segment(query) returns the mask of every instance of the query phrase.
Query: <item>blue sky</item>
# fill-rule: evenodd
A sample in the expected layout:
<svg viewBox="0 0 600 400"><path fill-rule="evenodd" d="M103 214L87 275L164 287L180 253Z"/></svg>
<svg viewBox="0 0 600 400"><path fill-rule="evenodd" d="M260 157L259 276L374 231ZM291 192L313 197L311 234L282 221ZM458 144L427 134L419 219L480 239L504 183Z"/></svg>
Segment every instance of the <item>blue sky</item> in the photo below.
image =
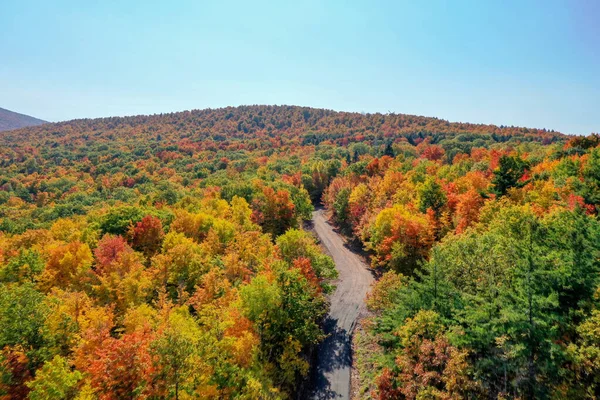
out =
<svg viewBox="0 0 600 400"><path fill-rule="evenodd" d="M146 114L243 104L291 104L363 112L396 112L440 117L449 120L538 127L582 134L600 131L600 0L543 1L282 1L151 1L123 0L49 1L1 0L0 5L0 106L51 121L100 116Z"/></svg>

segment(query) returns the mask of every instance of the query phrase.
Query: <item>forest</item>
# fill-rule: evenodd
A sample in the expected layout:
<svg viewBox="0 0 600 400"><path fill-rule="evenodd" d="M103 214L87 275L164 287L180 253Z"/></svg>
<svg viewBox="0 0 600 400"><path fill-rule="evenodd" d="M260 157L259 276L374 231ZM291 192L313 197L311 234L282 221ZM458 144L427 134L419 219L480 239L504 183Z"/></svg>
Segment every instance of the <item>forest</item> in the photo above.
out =
<svg viewBox="0 0 600 400"><path fill-rule="evenodd" d="M299 383L310 371L310 350L324 339L322 321L328 310L327 295L335 289L336 268L312 234L303 228L315 206L323 204L342 233L366 251L378 279L367 298L369 313L354 336L354 361L359 380L361 399L592 399L600 396L600 135L567 136L553 130L449 122L440 119L399 114L359 114L291 106L244 106L156 115L67 121L0 133L0 399L292 399Z"/></svg>

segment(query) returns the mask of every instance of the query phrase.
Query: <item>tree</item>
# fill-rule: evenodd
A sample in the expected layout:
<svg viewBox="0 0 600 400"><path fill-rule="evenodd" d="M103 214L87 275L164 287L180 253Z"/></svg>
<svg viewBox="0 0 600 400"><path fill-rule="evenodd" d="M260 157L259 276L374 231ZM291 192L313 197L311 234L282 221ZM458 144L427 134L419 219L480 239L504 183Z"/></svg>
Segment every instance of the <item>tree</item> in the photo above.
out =
<svg viewBox="0 0 600 400"><path fill-rule="evenodd" d="M407 275L412 275L419 264L427 255L433 243L433 233L427 218L423 215L410 210L403 206L397 205L393 207L382 210L377 216L370 229L370 239L368 246L376 252L372 262L376 265L386 266Z"/></svg>
<svg viewBox="0 0 600 400"><path fill-rule="evenodd" d="M290 228L297 226L297 221L295 213L295 207L290 198L289 191L281 190L276 191L268 186L262 187L262 194L255 199L253 204L254 212L252 216L253 222L262 226L264 231L274 236L282 234Z"/></svg>
<svg viewBox="0 0 600 400"><path fill-rule="evenodd" d="M584 182L583 195L587 203L596 205L600 203L600 148L595 148L590 152L582 172Z"/></svg>
<svg viewBox="0 0 600 400"><path fill-rule="evenodd" d="M392 142L390 141L388 141L385 146L385 148L383 154L385 156L394 157L394 152L392 146Z"/></svg>
<svg viewBox="0 0 600 400"><path fill-rule="evenodd" d="M50 245L48 249L49 254L45 269L40 278L41 284L43 288L48 289L54 286L65 288L71 288L76 289L85 287L85 284L89 282L89 276L93 259L91 250L87 244L76 241L65 244Z"/></svg>
<svg viewBox="0 0 600 400"><path fill-rule="evenodd" d="M569 344L567 350L569 361L573 363L573 370L574 376L569 382L570 395L582 398L596 398L600 390L600 310L595 309L590 316L586 319L577 327L578 339L575 343Z"/></svg>
<svg viewBox="0 0 600 400"><path fill-rule="evenodd" d="M419 209L423 214L430 208L439 216L442 208L446 202L446 196L441 187L434 178L430 177L425 180L425 182L418 188L419 204Z"/></svg>
<svg viewBox="0 0 600 400"><path fill-rule="evenodd" d="M142 256L129 247L120 236L105 235L100 241L95 251L97 260L96 273L99 283L95 288L99 298L108 304L113 303L119 312L124 312L128 306L141 304L147 297L151 286L151 277L149 272L144 268Z"/></svg>
<svg viewBox="0 0 600 400"><path fill-rule="evenodd" d="M77 370L71 370L67 360L60 356L55 356L53 359L45 363L42 368L37 371L35 378L27 384L31 391L28 398L32 400L41 400L54 399L67 400L74 399L77 392L77 385L83 375Z"/></svg>
<svg viewBox="0 0 600 400"><path fill-rule="evenodd" d="M111 208L101 221L100 226L101 231L105 234L107 233L117 235L122 235L126 234L130 226L136 224L141 221L144 216L143 212L138 207L128 206L122 206L124 207Z"/></svg>
<svg viewBox="0 0 600 400"><path fill-rule="evenodd" d="M150 345L150 351L153 356L152 387L152 395L168 398L180 399L180 393L191 395L195 390L195 381L207 378L202 374L208 372L206 366L202 366L199 350L202 334L199 327L190 315L186 307L169 311L168 319Z"/></svg>
<svg viewBox="0 0 600 400"><path fill-rule="evenodd" d="M122 236L116 236L105 234L98 243L94 251L95 261L96 259L95 270L96 273L102 274L105 269L110 269L112 264L118 261L123 252L131 252L132 250Z"/></svg>
<svg viewBox="0 0 600 400"><path fill-rule="evenodd" d="M145 331L137 331L129 334L125 334L119 339L111 337L105 339L100 347L96 349L95 354L89 354L89 362L84 371L90 375L92 387L97 391L100 400L134 399L146 392L152 367L152 360L149 350L149 346L152 339L152 333Z"/></svg>
<svg viewBox="0 0 600 400"><path fill-rule="evenodd" d="M542 218L536 217L528 207L513 206L502 209L489 224L487 232L470 231L458 236L450 236L434 249L432 257L418 278L398 291L396 305L382 315L382 325L396 326L403 318L411 317L421 310L435 310L447 325L461 326L461 335L447 335L453 345L468 348L478 355L473 366L479 376L484 378L487 389L492 395L517 396L532 398L548 396L557 389L562 377L568 375L565 369L566 349L560 342L576 335L572 326L593 306L595 291L599 283L600 264L597 260L599 224L580 210L573 212L562 211Z"/></svg>
<svg viewBox="0 0 600 400"><path fill-rule="evenodd" d="M310 265L317 277L322 280L327 279L334 279L337 275L334 262L330 257L322 253L316 243L314 238L306 231L294 229L290 229L284 234L277 238L276 243L283 260L292 265L297 259L307 259L310 263Z"/></svg>
<svg viewBox="0 0 600 400"><path fill-rule="evenodd" d="M378 312L390 309L398 300L398 292L405 284L403 276L392 271L386 271L381 277L373 286L367 297L366 301L367 305L371 311Z"/></svg>
<svg viewBox="0 0 600 400"><path fill-rule="evenodd" d="M341 225L346 226L348 222L348 205L350 194L352 190L352 187L348 179L344 177L337 177L332 181L323 194L322 201L334 214L336 221Z"/></svg>
<svg viewBox="0 0 600 400"><path fill-rule="evenodd" d="M45 265L44 261L39 253L35 250L21 249L18 255L10 259L8 263L4 267L0 268L0 282L16 282L21 283L28 282L33 283L37 282L39 275L43 272Z"/></svg>
<svg viewBox="0 0 600 400"><path fill-rule="evenodd" d="M318 322L323 314L323 306L324 298L316 293L298 269L289 270L282 266L276 270L276 281L271 282L264 276L258 275L247 285L241 288L240 294L244 315L254 323L260 339L262 357L278 366L273 372L275 381L286 389L291 389L297 375L305 375L308 370L308 363L301 357L302 349L306 346L315 344L323 338Z"/></svg>
<svg viewBox="0 0 600 400"><path fill-rule="evenodd" d="M253 228L251 218L252 214L252 210L249 205L247 201L243 198L238 196L233 196L231 201L232 217L233 221L245 229L249 229Z"/></svg>
<svg viewBox="0 0 600 400"><path fill-rule="evenodd" d="M152 266L151 271L155 280L166 286L172 296L177 296L177 291L181 288L191 293L203 274L210 270L209 257L206 249L181 233L171 232L165 236L163 243L163 253L152 258Z"/></svg>
<svg viewBox="0 0 600 400"><path fill-rule="evenodd" d="M132 246L135 250L140 251L148 258L152 256L160 249L164 235L162 224L159 218L147 214L143 219L130 227L127 235Z"/></svg>
<svg viewBox="0 0 600 400"><path fill-rule="evenodd" d="M32 372L31 363L22 346L7 347L7 345L0 354L0 397L10 399L23 399L27 397L29 390L26 383L31 380Z"/></svg>
<svg viewBox="0 0 600 400"><path fill-rule="evenodd" d="M348 208L349 213L348 218L352 226L356 229L369 208L369 190L365 184L358 184L351 192L348 201Z"/></svg>
<svg viewBox="0 0 600 400"><path fill-rule="evenodd" d="M49 311L43 302L44 296L30 284L17 285L13 284L0 285L0 324L3 328L0 332L0 347L22 345L28 351L28 356L34 364L44 359L49 349L49 343L43 327L44 321Z"/></svg>
<svg viewBox="0 0 600 400"><path fill-rule="evenodd" d="M504 196L510 188L523 186L523 182L518 182L520 181L529 165L528 163L517 156L512 157L510 156L504 155L500 157L498 168L494 170L494 177L491 182L494 186L494 192L499 196Z"/></svg>
<svg viewBox="0 0 600 400"><path fill-rule="evenodd" d="M461 233L478 221L479 213L480 208L483 206L484 200L474 189L471 189L460 196L457 208L457 215L458 221L456 229L456 233Z"/></svg>
<svg viewBox="0 0 600 400"><path fill-rule="evenodd" d="M388 376L379 380L379 398L389 398L400 393L403 398L410 399L430 398L439 399L451 398L456 399L470 398L477 393L478 386L470 376L470 368L467 357L468 353L450 345L445 335L445 330L439 315L432 311L420 311L412 318L408 318L397 333L400 341L401 350L397 352L395 362L398 372L393 378L388 370Z"/></svg>

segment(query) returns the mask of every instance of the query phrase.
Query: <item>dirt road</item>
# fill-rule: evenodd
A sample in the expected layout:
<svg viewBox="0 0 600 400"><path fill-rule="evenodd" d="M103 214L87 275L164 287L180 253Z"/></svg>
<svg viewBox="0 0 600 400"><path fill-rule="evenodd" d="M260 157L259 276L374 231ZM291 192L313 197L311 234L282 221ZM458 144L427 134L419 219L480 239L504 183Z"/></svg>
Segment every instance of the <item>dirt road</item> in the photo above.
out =
<svg viewBox="0 0 600 400"><path fill-rule="evenodd" d="M332 256L339 274L336 290L330 298L331 302L330 311L325 323L325 330L330 336L319 345L316 366L312 375L313 389L311 395L312 399L350 399L350 377L352 357L351 350L351 335L360 313L363 309L365 296L374 278L361 258L346 247L342 237L335 232L333 228L327 221L323 210L318 210L313 213L313 225L316 233L324 246Z"/></svg>

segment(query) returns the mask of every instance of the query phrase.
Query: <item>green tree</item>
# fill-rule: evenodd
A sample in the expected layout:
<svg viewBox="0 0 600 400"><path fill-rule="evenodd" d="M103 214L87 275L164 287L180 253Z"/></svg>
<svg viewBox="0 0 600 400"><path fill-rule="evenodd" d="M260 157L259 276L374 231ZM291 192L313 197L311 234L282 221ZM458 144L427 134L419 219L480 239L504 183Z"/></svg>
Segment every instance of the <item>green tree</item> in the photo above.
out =
<svg viewBox="0 0 600 400"><path fill-rule="evenodd" d="M77 385L83 376L78 370L72 370L66 359L57 355L51 360L47 362L38 370L34 379L26 384L32 390L29 394L29 399L34 400L47 400L51 399L64 400L74 399L77 393Z"/></svg>
<svg viewBox="0 0 600 400"><path fill-rule="evenodd" d="M201 333L199 327L190 315L186 307L171 311L167 324L150 346L150 352L155 356L154 361L155 365L153 379L158 393L167 398L179 399L182 392L189 394L193 393L194 388L193 381L199 354L198 349Z"/></svg>
<svg viewBox="0 0 600 400"><path fill-rule="evenodd" d="M21 249L18 255L10 259L6 265L0 269L0 282L12 282L25 283L23 282L35 283L39 275L43 272L45 264L40 254L36 250Z"/></svg>
<svg viewBox="0 0 600 400"><path fill-rule="evenodd" d="M122 206L124 207L111 208L107 214L101 219L100 227L103 233L104 234L108 233L116 235L125 235L127 232L130 226L134 225L141 221L144 216L143 211L137 207L131 206Z"/></svg>
<svg viewBox="0 0 600 400"><path fill-rule="evenodd" d="M347 224L348 216L348 210L349 200L351 192L351 188L342 188L337 194L334 202L333 207L337 220L342 224Z"/></svg>
<svg viewBox="0 0 600 400"><path fill-rule="evenodd" d="M388 346L399 346L397 337L389 334L401 327L406 318L410 318L421 310L435 310L449 329L447 336L453 346L471 349L477 356L473 358L476 375L482 378L490 394L530 398L546 398L552 396L569 376L567 350L561 341L581 334L573 329L581 319L588 316L596 301L595 294L599 284L600 224L580 210L556 212L542 218L537 216L527 207L514 206L502 208L485 231L470 230L460 236L451 235L434 249L431 260L425 264L423 271L407 285L398 289L394 299L396 306L384 312L380 318L379 327ZM575 349L572 356L581 359L581 354Z"/></svg>
<svg viewBox="0 0 600 400"><path fill-rule="evenodd" d="M308 362L302 358L302 350L310 345L314 345L324 337L318 324L324 313L324 297L316 293L298 269L289 269L283 263L275 267L277 277L275 282L269 282L267 278L260 275L256 277L247 285L241 288L240 293L245 316L255 323L261 342L261 357L267 361L277 365L273 378L278 385L290 390L298 374L305 375L308 371Z"/></svg>
<svg viewBox="0 0 600 400"><path fill-rule="evenodd" d="M587 203L592 204L600 204L600 148L594 148L589 154L587 161L584 166L582 173L584 180L584 197Z"/></svg>
<svg viewBox="0 0 600 400"><path fill-rule="evenodd" d="M21 285L13 284L6 284L0 285L0 348L7 346L22 346L25 350L32 369L44 362L52 352L51 348L52 344L47 335L44 328L44 322L50 311L44 302L44 295L35 289L31 283Z"/></svg>
<svg viewBox="0 0 600 400"><path fill-rule="evenodd" d="M445 204L447 200L446 196L439 183L432 177L428 177L418 190L419 202L419 210L424 213L430 208L439 216L441 209Z"/></svg>
<svg viewBox="0 0 600 400"><path fill-rule="evenodd" d="M494 192L499 196L504 196L510 188L522 186L524 184L519 182L529 165L528 163L517 156L509 156L503 155L499 161L499 167L494 172L494 176L491 183L494 185Z"/></svg>

